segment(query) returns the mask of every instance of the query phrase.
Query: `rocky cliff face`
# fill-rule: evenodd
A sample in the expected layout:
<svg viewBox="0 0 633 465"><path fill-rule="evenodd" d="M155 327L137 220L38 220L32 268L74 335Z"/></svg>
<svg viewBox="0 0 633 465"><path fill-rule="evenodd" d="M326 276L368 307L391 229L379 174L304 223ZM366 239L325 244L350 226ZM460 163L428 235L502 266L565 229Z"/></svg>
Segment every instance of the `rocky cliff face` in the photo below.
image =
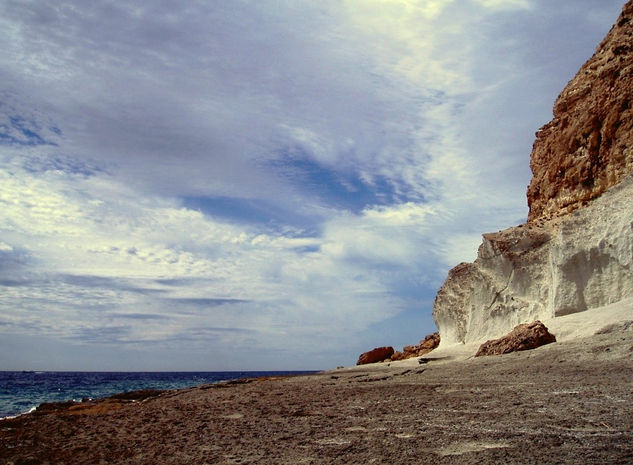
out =
<svg viewBox="0 0 633 465"><path fill-rule="evenodd" d="M586 202L601 195L605 190L621 181L623 177L633 171L633 103L631 99L633 88L633 2L629 2L624 6L622 14L605 39L601 42L592 58L585 63L556 100L553 111L555 117L537 132L531 158L533 177L528 189L529 221L565 214L581 206Z"/></svg>
<svg viewBox="0 0 633 465"><path fill-rule="evenodd" d="M595 54L582 68L557 99L554 109L554 119L538 132L531 158L533 179L528 189L529 218L526 224L495 233L485 234L474 263L463 263L451 270L435 301L433 315L441 335L442 345L475 342L500 336L519 324L600 307L633 296L633 141L633 0L625 5L621 16Z"/></svg>

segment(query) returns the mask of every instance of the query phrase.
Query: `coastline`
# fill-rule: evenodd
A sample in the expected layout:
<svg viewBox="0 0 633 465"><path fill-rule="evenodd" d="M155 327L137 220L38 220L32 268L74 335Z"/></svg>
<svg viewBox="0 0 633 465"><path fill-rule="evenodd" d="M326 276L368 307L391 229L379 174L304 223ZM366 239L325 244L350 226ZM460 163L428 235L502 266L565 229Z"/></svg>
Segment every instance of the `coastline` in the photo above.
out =
<svg viewBox="0 0 633 465"><path fill-rule="evenodd" d="M8 420L15 419L24 415L27 415L33 413L39 407L35 406L37 407L32 407L27 411L22 413L18 413L14 415L4 416L6 417L0 417L0 422L4 420Z"/></svg>
<svg viewBox="0 0 633 465"><path fill-rule="evenodd" d="M166 463L390 463L394 464L427 463L519 464L532 463L628 463L633 461L633 395L626 373L633 372L633 331L617 326L602 334L559 342L533 350L492 357L436 359L420 364L417 359L334 370L290 377L268 377L200 386L139 399L108 399L85 406L71 406L0 422L0 459L7 463Z"/></svg>
<svg viewBox="0 0 633 465"><path fill-rule="evenodd" d="M22 371L0 371L0 390L4 395L0 400L0 420L13 418L33 412L44 404L50 404L74 402L78 404L87 401L97 401L136 391L159 390L178 390L213 383L238 380L245 378L293 375L313 373L317 370L299 370L249 371L245 370L223 371L189 371L185 372L171 371L152 372L80 371Z"/></svg>

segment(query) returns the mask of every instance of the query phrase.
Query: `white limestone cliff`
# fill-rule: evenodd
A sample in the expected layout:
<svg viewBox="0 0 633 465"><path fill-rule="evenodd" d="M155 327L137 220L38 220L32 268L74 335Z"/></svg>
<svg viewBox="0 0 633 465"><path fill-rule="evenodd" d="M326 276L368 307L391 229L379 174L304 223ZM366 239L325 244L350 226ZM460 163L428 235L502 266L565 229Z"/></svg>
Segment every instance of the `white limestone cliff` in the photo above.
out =
<svg viewBox="0 0 633 465"><path fill-rule="evenodd" d="M485 234L474 263L462 263L453 269L437 295L434 307L434 317L440 333L442 346L458 343L474 343L501 336L518 324L540 319L544 320L611 304L633 297L633 177L629 177L585 207L570 214L542 224L527 224L490 234Z"/></svg>

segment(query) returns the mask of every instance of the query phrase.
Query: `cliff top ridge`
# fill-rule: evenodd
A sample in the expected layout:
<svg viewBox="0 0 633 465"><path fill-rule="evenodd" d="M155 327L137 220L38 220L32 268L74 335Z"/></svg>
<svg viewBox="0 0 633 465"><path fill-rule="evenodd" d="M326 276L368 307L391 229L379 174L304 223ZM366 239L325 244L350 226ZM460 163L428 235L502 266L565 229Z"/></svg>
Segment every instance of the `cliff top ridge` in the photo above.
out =
<svg viewBox="0 0 633 465"><path fill-rule="evenodd" d="M554 118L537 132L530 160L533 177L527 191L529 210L528 223L550 218L568 213L599 196L607 189L618 183L633 170L633 0L629 0L624 6L620 17L597 48L595 53L582 67L557 98L553 110Z"/></svg>

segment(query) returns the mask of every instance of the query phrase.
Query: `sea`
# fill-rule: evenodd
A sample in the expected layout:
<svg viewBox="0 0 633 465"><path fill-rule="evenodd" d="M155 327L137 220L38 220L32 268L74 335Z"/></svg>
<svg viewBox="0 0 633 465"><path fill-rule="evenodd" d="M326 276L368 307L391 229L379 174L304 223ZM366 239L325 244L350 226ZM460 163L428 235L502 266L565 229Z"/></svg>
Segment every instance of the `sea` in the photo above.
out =
<svg viewBox="0 0 633 465"><path fill-rule="evenodd" d="M12 417L32 411L39 405L46 402L59 402L71 400L77 401L107 397L115 394L143 389L179 389L230 380L256 377L294 375L314 373L314 371L271 371L187 372L59 372L37 371L0 371L0 418Z"/></svg>

